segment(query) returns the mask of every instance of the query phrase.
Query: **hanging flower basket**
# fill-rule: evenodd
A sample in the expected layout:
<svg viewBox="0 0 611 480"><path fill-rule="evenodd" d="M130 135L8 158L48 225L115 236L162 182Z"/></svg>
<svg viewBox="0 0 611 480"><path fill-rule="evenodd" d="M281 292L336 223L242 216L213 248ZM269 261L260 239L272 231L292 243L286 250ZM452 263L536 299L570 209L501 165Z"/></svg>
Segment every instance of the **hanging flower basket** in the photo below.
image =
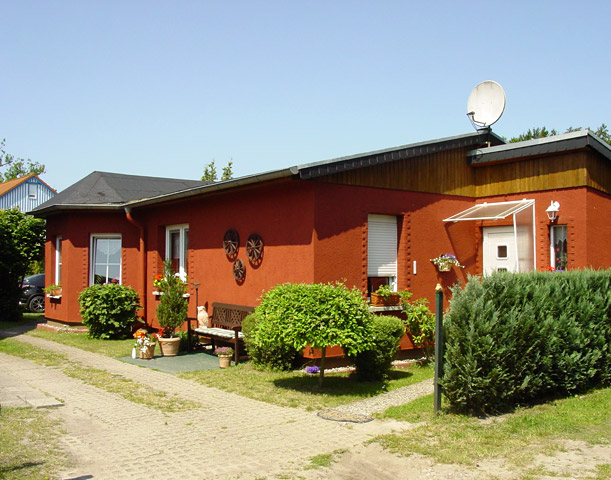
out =
<svg viewBox="0 0 611 480"><path fill-rule="evenodd" d="M460 268L464 268L458 261L454 255L448 253L446 254L441 254L437 257L429 260L434 264L435 264L440 272L446 272L450 271L453 266L456 266Z"/></svg>

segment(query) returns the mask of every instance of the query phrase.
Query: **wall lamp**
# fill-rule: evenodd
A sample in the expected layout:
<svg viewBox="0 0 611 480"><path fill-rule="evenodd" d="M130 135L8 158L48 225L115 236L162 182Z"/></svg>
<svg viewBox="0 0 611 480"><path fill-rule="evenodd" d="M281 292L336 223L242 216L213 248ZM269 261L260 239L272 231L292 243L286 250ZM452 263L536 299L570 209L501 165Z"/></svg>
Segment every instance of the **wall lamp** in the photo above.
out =
<svg viewBox="0 0 611 480"><path fill-rule="evenodd" d="M553 222L557 219L558 214L560 205L559 202L555 201L551 201L550 206L546 209L546 213L550 221Z"/></svg>

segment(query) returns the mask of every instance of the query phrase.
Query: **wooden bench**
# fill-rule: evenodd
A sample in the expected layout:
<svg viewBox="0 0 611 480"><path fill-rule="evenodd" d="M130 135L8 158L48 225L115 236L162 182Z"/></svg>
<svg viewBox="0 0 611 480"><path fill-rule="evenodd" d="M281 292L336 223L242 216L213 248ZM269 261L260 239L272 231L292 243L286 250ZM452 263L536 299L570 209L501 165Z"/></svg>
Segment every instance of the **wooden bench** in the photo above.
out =
<svg viewBox="0 0 611 480"><path fill-rule="evenodd" d="M240 345L243 344L242 322L245 317L254 311L254 307L214 302L212 305L212 310L209 317L209 324L212 327L200 327L193 329L194 333L210 338L212 344L213 352L215 347L215 340L233 344L235 365L239 363L240 353Z"/></svg>

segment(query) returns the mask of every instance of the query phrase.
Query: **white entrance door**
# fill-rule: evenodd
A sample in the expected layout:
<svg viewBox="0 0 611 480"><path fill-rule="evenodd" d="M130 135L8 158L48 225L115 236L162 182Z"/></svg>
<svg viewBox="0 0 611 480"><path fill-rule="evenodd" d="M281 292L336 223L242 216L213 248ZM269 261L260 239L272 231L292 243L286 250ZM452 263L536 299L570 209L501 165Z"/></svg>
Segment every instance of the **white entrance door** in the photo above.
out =
<svg viewBox="0 0 611 480"><path fill-rule="evenodd" d="M489 275L496 271L518 272L514 231L513 226L504 226L502 227L483 227L483 265L484 275Z"/></svg>

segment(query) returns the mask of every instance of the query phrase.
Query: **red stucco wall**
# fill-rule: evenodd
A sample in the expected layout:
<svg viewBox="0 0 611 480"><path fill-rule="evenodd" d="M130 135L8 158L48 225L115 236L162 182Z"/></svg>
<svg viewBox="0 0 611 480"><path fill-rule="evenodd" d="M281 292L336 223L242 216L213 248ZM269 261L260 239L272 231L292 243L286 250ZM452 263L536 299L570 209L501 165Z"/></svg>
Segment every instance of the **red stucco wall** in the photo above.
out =
<svg viewBox="0 0 611 480"><path fill-rule="evenodd" d="M256 306L263 290L284 282L327 282L340 280L365 292L367 284L367 214L372 213L399 216L398 288L413 291L414 298L427 297L433 303L436 283L440 283L447 289L458 281L466 282L467 274L480 274L482 266L481 237L482 222L443 223L443 219L478 203L534 198L536 202L537 268L549 265L549 223L545 211L551 200L560 201L560 217L557 224L568 224L570 267L610 267L611 253L605 248L609 234L608 196L583 188L494 197L478 200L462 197L347 186L296 180L287 180L169 204L132 210L132 218L144 228L146 251L145 289L141 286L142 268L139 250L139 229L127 221L125 214L75 213L49 217L46 252L47 284L52 284L56 234L63 236L63 295L60 301L47 301L46 316L51 319L79 323L77 296L89 283L89 243L91 233L121 233L123 241L122 266L123 283L132 286L145 295L148 322L155 325L155 310L158 297L152 296L154 275L162 271L162 260L165 255L165 230L167 225L189 224L189 282L199 282L199 304L210 306L214 301ZM238 256L248 266L244 284L237 284L232 275L231 263L222 249L223 234L232 227L241 235ZM251 233L259 233L265 244L263 262L257 266L250 265L246 257L245 242ZM440 274L429 259L443 253L454 253L465 267ZM196 317L195 289L190 285L189 316Z"/></svg>

